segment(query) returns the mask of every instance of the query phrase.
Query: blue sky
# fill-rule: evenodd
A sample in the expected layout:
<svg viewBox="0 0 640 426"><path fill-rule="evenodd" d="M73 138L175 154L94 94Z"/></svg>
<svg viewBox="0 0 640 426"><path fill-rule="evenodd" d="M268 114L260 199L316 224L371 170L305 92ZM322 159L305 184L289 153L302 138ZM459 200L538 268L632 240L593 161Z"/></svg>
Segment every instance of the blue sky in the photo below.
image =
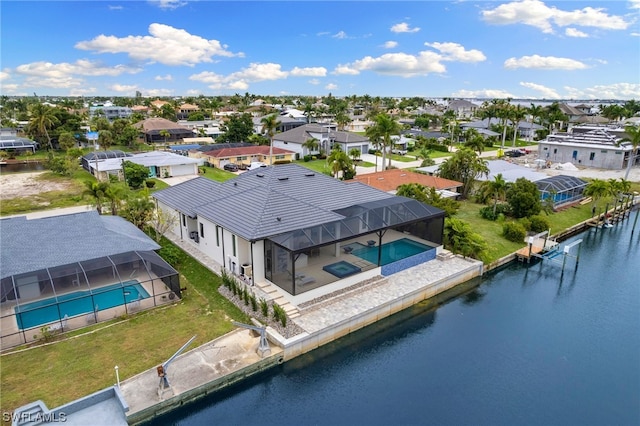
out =
<svg viewBox="0 0 640 426"><path fill-rule="evenodd" d="M536 0L508 1L340 1L234 2L214 1L4 1L0 4L1 34L0 94L5 95L134 96L137 90L144 96L213 96L247 92L258 95L351 95L491 98L570 99L640 99L640 1L552 1Z"/></svg>

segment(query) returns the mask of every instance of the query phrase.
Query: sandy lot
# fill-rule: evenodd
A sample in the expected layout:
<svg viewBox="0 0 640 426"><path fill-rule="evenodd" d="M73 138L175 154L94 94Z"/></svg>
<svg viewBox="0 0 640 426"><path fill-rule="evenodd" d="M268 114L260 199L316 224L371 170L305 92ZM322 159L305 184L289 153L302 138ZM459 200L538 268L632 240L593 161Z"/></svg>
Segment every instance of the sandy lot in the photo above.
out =
<svg viewBox="0 0 640 426"><path fill-rule="evenodd" d="M5 200L20 197L26 197L44 192L69 189L69 184L62 182L54 182L43 180L39 180L38 177L45 172L34 172L32 173L24 173L0 174L0 199Z"/></svg>

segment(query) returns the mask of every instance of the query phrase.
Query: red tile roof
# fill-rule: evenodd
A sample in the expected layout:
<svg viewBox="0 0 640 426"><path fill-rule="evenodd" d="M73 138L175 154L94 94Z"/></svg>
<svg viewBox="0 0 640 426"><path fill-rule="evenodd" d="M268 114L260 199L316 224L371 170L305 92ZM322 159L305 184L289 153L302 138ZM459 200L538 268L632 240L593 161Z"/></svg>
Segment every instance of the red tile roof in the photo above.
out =
<svg viewBox="0 0 640 426"><path fill-rule="evenodd" d="M344 182L352 182L357 181L386 192L395 191L401 184L416 183L429 187L433 187L439 190L446 189L454 190L463 185L463 183L451 180L400 169L392 169L384 171L359 175L352 180L348 180Z"/></svg>

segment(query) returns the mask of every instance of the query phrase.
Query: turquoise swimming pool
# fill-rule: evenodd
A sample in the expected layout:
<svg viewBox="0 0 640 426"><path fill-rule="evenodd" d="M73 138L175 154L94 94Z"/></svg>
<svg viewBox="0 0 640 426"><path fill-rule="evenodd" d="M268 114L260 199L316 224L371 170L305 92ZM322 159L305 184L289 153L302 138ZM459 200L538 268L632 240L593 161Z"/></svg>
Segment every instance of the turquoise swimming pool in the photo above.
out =
<svg viewBox="0 0 640 426"><path fill-rule="evenodd" d="M116 284L89 291L78 291L51 298L20 305L15 307L16 318L19 329L28 329L63 319L66 315L70 317L93 312L96 306L98 311L116 307L133 301L150 297L148 293L138 281L134 280L120 284Z"/></svg>
<svg viewBox="0 0 640 426"><path fill-rule="evenodd" d="M434 250L436 248L405 238L393 241L382 245L381 262L381 266L430 250ZM372 263L377 264L378 260L378 246L371 247L365 246L359 243L350 244L353 248L352 254L365 260Z"/></svg>

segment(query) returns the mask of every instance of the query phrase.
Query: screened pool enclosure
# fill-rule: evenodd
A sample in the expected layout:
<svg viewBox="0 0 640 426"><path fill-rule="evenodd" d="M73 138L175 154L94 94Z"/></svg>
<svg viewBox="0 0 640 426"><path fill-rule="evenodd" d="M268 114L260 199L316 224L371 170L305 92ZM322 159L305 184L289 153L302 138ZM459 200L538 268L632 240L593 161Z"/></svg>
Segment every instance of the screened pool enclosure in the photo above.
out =
<svg viewBox="0 0 640 426"><path fill-rule="evenodd" d="M30 219L24 216L0 219L0 232L2 236L2 246L0 262L0 308L1 344L3 348L31 342L49 334L78 328L170 302L181 296L179 274L155 252L160 246L130 222L116 216L101 216L95 211Z"/></svg>
<svg viewBox="0 0 640 426"><path fill-rule="evenodd" d="M143 252L132 251L125 253L63 265L5 277L0 282L2 314L2 348L28 342L42 334L44 326L51 332L78 328L163 304L181 296L178 273L153 251Z"/></svg>
<svg viewBox="0 0 640 426"><path fill-rule="evenodd" d="M576 177L564 175L558 175L536 181L534 181L541 194L541 198L543 201L553 197L553 204L554 208L583 199L583 191L587 184L586 182Z"/></svg>

